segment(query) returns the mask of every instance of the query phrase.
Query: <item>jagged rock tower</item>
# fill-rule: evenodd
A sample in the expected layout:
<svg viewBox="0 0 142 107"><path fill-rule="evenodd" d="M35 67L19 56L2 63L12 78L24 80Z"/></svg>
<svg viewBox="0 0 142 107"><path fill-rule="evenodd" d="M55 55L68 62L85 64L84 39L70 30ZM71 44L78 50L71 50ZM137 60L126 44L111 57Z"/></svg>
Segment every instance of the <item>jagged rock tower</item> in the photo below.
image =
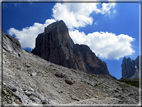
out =
<svg viewBox="0 0 142 107"><path fill-rule="evenodd" d="M36 45L34 49L33 48L32 53L41 57L46 60L56 64L64 66L70 68L83 71L88 73L99 74L103 74L110 75L108 71L106 63L101 61L90 49L88 46L84 45L82 45L74 44L73 40L70 38L66 24L61 20L62 21L52 23L46 27L43 33L39 34L37 38L36 39Z"/></svg>
<svg viewBox="0 0 142 107"><path fill-rule="evenodd" d="M131 60L131 58L128 58L124 57L122 63L121 68L122 66L122 78L130 78L134 79L135 78L139 78L139 73L140 69L139 64L139 56L141 60L142 60L142 56L140 56L142 55L138 56L135 60Z"/></svg>

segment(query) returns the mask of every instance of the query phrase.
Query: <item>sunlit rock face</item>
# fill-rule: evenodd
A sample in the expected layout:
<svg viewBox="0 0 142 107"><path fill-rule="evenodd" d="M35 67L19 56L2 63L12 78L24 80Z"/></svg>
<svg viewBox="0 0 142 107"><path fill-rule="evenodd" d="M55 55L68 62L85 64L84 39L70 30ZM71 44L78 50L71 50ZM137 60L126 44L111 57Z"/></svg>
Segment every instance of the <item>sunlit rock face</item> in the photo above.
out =
<svg viewBox="0 0 142 107"><path fill-rule="evenodd" d="M21 45L19 41L17 41L19 40L15 38L10 36L10 35L2 33L3 39L3 47L4 51L6 51L16 56L20 56L22 51Z"/></svg>
<svg viewBox="0 0 142 107"><path fill-rule="evenodd" d="M83 71L88 73L99 74L103 74L110 75L108 70L107 67L106 63L101 61L90 49L87 45L82 45L74 44L73 40L70 38L69 34L68 29L65 23L61 20L62 21L52 23L46 27L43 33L39 34L37 38L36 39L36 45L34 49L33 48L32 53L41 57L46 60L56 64L64 66L70 68Z"/></svg>

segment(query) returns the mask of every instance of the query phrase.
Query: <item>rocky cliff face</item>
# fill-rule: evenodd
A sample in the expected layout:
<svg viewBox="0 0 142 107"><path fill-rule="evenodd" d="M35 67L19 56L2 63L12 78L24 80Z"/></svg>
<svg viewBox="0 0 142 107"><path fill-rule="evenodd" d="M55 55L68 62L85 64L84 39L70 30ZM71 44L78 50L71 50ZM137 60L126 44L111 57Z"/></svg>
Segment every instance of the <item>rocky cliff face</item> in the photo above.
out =
<svg viewBox="0 0 142 107"><path fill-rule="evenodd" d="M134 75L130 77L132 79L139 78L139 75L142 68L142 55L139 55L135 60L135 71ZM142 78L142 72L140 77ZM141 65L141 70L140 68ZM139 65L140 63L140 67Z"/></svg>
<svg viewBox="0 0 142 107"><path fill-rule="evenodd" d="M46 27L43 33L39 34L37 38L36 39L36 45L34 49L33 48L32 53L41 57L46 60L56 64L61 65L66 67L75 69L90 73L97 74L103 74L110 75L108 71L106 63L101 61L90 49L89 47L85 45L81 45L75 44L74 43L70 37L68 31L68 30L64 22L62 20L58 22L55 22Z"/></svg>
<svg viewBox="0 0 142 107"><path fill-rule="evenodd" d="M122 66L122 78L131 78L131 79L135 78L139 78L139 55L135 60L131 60L131 58L128 58L124 57L122 63L121 68Z"/></svg>
<svg viewBox="0 0 142 107"><path fill-rule="evenodd" d="M140 63L139 59L141 59L142 59L142 56L138 56L135 60L135 64L137 66L135 67L138 71L140 67L139 66L139 61ZM139 57L140 57L141 58L139 58Z"/></svg>
<svg viewBox="0 0 142 107"><path fill-rule="evenodd" d="M18 39L12 37L8 35L3 33L3 47L4 51L7 51L12 54L18 56L20 56L22 51L21 45L18 40Z"/></svg>

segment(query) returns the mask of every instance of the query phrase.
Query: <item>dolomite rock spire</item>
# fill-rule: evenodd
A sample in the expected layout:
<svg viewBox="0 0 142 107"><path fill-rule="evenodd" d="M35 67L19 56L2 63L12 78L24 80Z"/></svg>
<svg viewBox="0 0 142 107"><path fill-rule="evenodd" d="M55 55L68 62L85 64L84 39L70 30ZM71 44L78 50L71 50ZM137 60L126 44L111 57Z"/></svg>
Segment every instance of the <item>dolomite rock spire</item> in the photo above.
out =
<svg viewBox="0 0 142 107"><path fill-rule="evenodd" d="M46 27L45 28L43 33L39 34L37 38L36 39L36 45L34 49L33 48L32 53L41 57L44 59L56 64L61 65L66 67L71 68L82 71L95 74L99 74L110 75L108 70L107 67L106 63L101 61L91 50L88 46L84 45L82 45L74 44L73 40L70 38L69 34L68 29L65 23L61 20L62 21L52 23Z"/></svg>

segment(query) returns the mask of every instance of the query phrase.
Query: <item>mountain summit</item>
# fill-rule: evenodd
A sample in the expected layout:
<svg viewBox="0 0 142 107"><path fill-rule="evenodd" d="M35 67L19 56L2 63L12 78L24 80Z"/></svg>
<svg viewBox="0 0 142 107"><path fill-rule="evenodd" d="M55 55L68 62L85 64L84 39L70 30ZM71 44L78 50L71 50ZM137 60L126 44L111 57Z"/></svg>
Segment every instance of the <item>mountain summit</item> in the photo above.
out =
<svg viewBox="0 0 142 107"><path fill-rule="evenodd" d="M41 57L46 60L56 64L64 66L70 68L83 71L89 73L97 74L110 75L108 70L107 67L106 63L101 61L92 51L87 45L82 45L74 44L73 40L70 38L69 34L68 29L65 23L61 20L62 21L52 23L46 27L45 28L43 33L39 34L37 38L36 39L36 45L34 49L33 48L32 53Z"/></svg>

